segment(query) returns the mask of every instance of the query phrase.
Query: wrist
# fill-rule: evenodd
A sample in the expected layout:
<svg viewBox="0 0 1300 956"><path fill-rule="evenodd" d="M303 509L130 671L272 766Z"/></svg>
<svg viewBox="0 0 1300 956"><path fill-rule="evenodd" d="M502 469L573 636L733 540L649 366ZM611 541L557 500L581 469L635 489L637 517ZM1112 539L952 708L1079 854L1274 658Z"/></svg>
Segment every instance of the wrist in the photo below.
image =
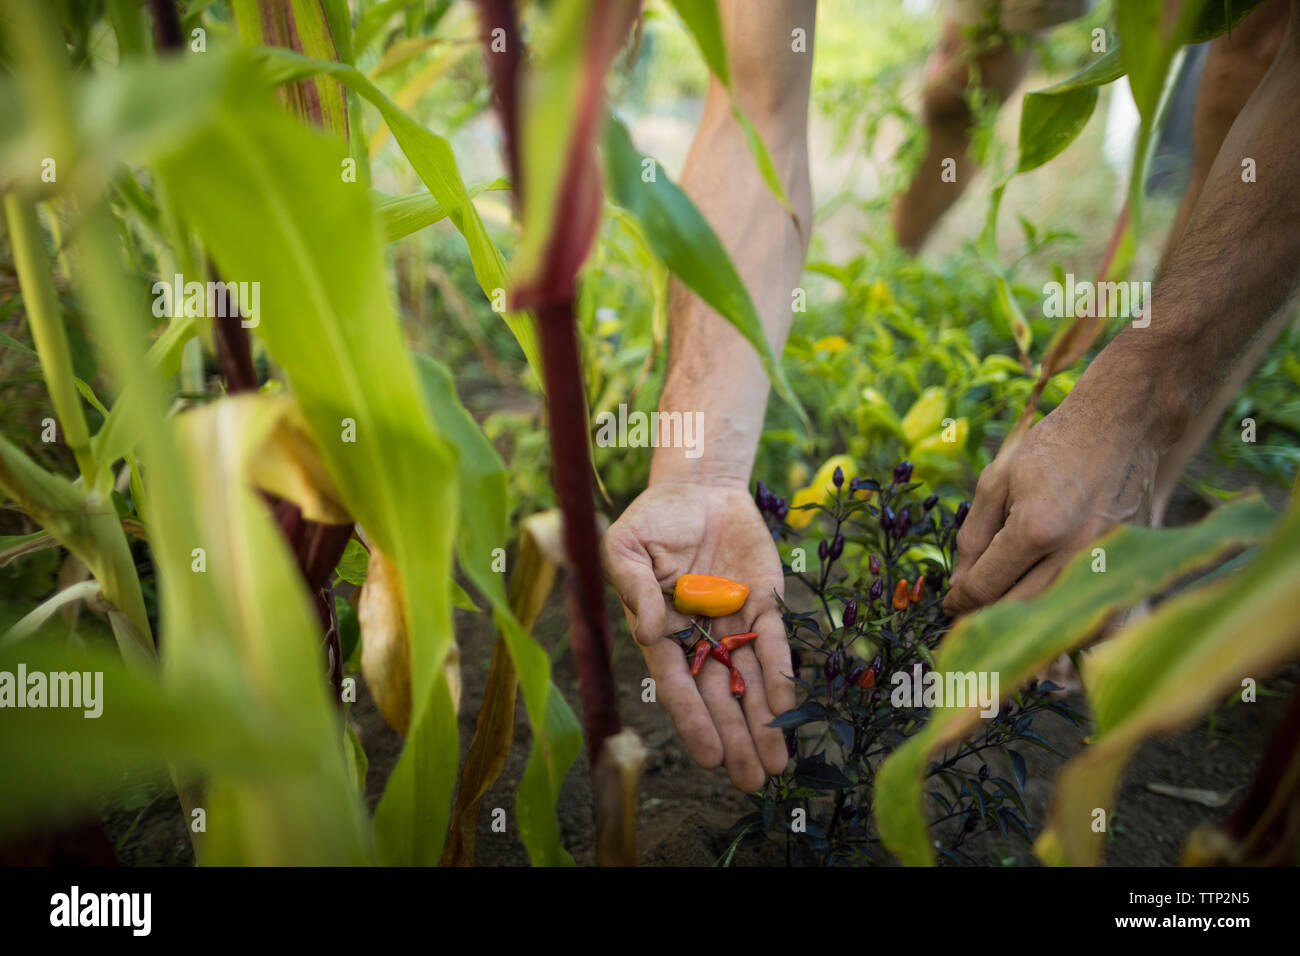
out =
<svg viewBox="0 0 1300 956"><path fill-rule="evenodd" d="M1121 335L1099 354L1085 371L1063 404L1086 416L1092 426L1109 430L1118 435L1126 435L1162 454L1176 443L1186 428L1192 412L1190 397L1172 370L1177 361L1168 354L1154 355L1148 343L1134 343Z"/></svg>

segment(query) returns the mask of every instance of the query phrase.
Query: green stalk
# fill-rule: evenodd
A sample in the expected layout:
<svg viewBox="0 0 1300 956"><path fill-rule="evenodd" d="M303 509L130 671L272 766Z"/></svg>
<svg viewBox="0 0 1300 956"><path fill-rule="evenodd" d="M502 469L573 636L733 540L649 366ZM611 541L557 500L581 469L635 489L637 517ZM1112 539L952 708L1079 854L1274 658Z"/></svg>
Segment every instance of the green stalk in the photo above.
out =
<svg viewBox="0 0 1300 956"><path fill-rule="evenodd" d="M5 195L4 204L17 272L29 323L56 416L63 430L64 439L74 455L78 468L87 488L95 487L96 470L88 428L77 391L67 338L58 306L52 271L45 251L34 202L12 191Z"/></svg>

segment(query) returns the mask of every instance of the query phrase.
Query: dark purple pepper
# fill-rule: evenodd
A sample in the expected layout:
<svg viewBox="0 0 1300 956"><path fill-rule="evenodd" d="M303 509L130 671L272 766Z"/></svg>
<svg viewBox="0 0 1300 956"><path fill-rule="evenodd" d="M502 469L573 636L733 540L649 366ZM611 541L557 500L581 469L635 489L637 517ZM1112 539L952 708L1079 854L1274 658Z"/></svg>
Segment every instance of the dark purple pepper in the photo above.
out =
<svg viewBox="0 0 1300 956"><path fill-rule="evenodd" d="M987 779L990 773L990 769L986 763L980 767L979 774L980 779Z"/></svg>
<svg viewBox="0 0 1300 956"><path fill-rule="evenodd" d="M857 813L857 807L851 803L846 803L842 808L841 813L844 819L851 820Z"/></svg>
<svg viewBox="0 0 1300 956"><path fill-rule="evenodd" d="M910 480L913 472L913 465L909 460L904 460L898 464L894 470L893 476L896 483L904 483Z"/></svg>
<svg viewBox="0 0 1300 956"><path fill-rule="evenodd" d="M970 510L970 503L964 499L959 505L955 512L953 521L955 527L960 528L964 522Z"/></svg>
<svg viewBox="0 0 1300 956"><path fill-rule="evenodd" d="M926 497L923 502L923 507L927 513L938 503L939 497L937 493L933 493Z"/></svg>
<svg viewBox="0 0 1300 956"><path fill-rule="evenodd" d="M842 625L847 628L852 626L856 622L858 609L858 603L856 599L851 599L845 606L842 616Z"/></svg>
<svg viewBox="0 0 1300 956"><path fill-rule="evenodd" d="M842 555L844 547L844 539L843 534L837 534L829 549L829 556L832 560L836 560Z"/></svg>
<svg viewBox="0 0 1300 956"><path fill-rule="evenodd" d="M873 601L880 599L883 593L883 578L877 578L870 587L869 592L869 596Z"/></svg>
<svg viewBox="0 0 1300 956"><path fill-rule="evenodd" d="M832 479L834 484L837 489L843 486L844 480L844 474L841 466L837 466L833 473Z"/></svg>
<svg viewBox="0 0 1300 956"><path fill-rule="evenodd" d="M869 555L869 570L872 575L879 575L881 571L881 563L880 558L875 554L873 553Z"/></svg>
<svg viewBox="0 0 1300 956"><path fill-rule="evenodd" d="M776 501L774 513L778 520L784 521L788 513L788 503L785 496L780 496Z"/></svg>
<svg viewBox="0 0 1300 956"><path fill-rule="evenodd" d="M877 654L873 660L871 666L876 675L879 675L883 667L883 655Z"/></svg>
<svg viewBox="0 0 1300 956"><path fill-rule="evenodd" d="M796 733L792 731L786 735L786 744L788 757L792 758L796 756L798 748L798 741Z"/></svg>
<svg viewBox="0 0 1300 956"><path fill-rule="evenodd" d="M888 532L892 532L896 517L895 513L890 506L885 506L882 510L880 519L882 530Z"/></svg>
<svg viewBox="0 0 1300 956"><path fill-rule="evenodd" d="M819 558L824 561L826 560L829 554L829 548L828 543L824 538L819 542L818 551Z"/></svg>
<svg viewBox="0 0 1300 956"><path fill-rule="evenodd" d="M823 673L827 681L832 681L840 672L840 654L838 650L827 657L823 669Z"/></svg>
<svg viewBox="0 0 1300 956"><path fill-rule="evenodd" d="M852 686L856 685L859 679L866 669L865 665L858 663L853 666L848 672L845 681L847 685Z"/></svg>
<svg viewBox="0 0 1300 956"><path fill-rule="evenodd" d="M755 498L756 504L761 512L771 511L774 503L774 499L771 493L763 481L759 480L756 487Z"/></svg>

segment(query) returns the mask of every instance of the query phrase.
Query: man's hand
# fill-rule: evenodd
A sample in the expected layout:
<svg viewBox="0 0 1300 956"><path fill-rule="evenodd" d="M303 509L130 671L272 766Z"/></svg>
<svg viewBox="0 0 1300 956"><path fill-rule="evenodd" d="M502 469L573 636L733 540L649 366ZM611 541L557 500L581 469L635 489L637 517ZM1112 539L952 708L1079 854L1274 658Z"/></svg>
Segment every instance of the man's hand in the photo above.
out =
<svg viewBox="0 0 1300 956"><path fill-rule="evenodd" d="M1017 447L999 456L981 473L972 507L957 537L958 567L943 606L951 616L966 613L1003 598L1026 599L1048 587L1073 555L1121 522L1147 521L1158 460L1157 450L1134 420L1109 414L1105 404L1090 403L1081 395L1070 395L1063 404L1031 428Z"/></svg>
<svg viewBox="0 0 1300 956"><path fill-rule="evenodd" d="M773 540L748 490L742 483L708 484L664 482L652 485L638 497L604 536L603 553L606 574L625 605L630 625L656 683L657 691L694 761L710 768L725 762L732 784L748 793L762 788L766 773L781 773L788 759L782 731L766 726L776 715L795 706L791 659L776 595L783 593L783 573ZM739 613L712 621L713 637L755 630L758 639L734 651L731 658L746 682L746 692L739 703L729 694L729 671L710 657L694 678L681 644L668 635L690 625L690 619L673 608L672 591L678 576L689 573L725 576L749 586L750 595Z"/></svg>

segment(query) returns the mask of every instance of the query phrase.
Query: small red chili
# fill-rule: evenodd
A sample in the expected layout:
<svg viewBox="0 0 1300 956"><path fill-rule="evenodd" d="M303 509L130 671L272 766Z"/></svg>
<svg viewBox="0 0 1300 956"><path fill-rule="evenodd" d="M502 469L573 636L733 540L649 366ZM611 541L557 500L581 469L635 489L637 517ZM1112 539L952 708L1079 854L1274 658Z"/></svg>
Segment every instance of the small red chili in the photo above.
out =
<svg viewBox="0 0 1300 956"><path fill-rule="evenodd" d="M739 670L732 666L731 672L730 689L731 693L736 699L740 699L745 693L745 682Z"/></svg>
<svg viewBox="0 0 1300 956"><path fill-rule="evenodd" d="M865 689L869 689L874 685L875 679L875 672L871 667L867 667L858 679L858 687Z"/></svg>
<svg viewBox="0 0 1300 956"><path fill-rule="evenodd" d="M725 636L719 639L719 643L730 652L734 651L739 647L744 645L756 639L756 632L747 632Z"/></svg>
<svg viewBox="0 0 1300 956"><path fill-rule="evenodd" d="M732 664L730 654L727 648L721 644L714 644L710 650L711 656L726 666L731 668Z"/></svg>
<svg viewBox="0 0 1300 956"><path fill-rule="evenodd" d="M692 653L691 668L692 675L698 675L711 650L711 645L707 640L701 639L695 645Z"/></svg>
<svg viewBox="0 0 1300 956"><path fill-rule="evenodd" d="M909 606L909 597L908 588L909 582L905 579L898 579L892 599L892 605L895 610L903 611Z"/></svg>
<svg viewBox="0 0 1300 956"><path fill-rule="evenodd" d="M924 576L919 575L912 587L910 594L910 602L915 603L920 602L923 593L925 581Z"/></svg>

